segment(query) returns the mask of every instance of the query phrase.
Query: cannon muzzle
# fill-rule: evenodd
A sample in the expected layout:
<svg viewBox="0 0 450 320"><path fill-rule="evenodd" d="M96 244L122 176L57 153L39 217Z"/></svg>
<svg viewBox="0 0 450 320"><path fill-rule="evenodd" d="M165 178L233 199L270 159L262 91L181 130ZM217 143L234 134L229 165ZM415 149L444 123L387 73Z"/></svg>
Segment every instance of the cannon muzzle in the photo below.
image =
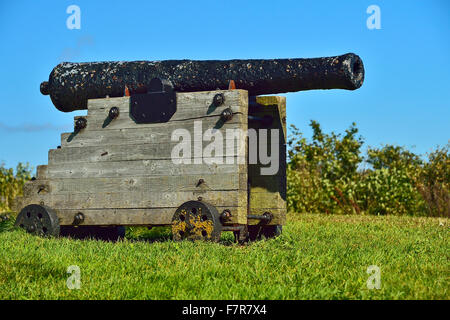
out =
<svg viewBox="0 0 450 320"><path fill-rule="evenodd" d="M300 58L290 59L210 60L202 61L186 60L112 62L71 63L65 62L58 65L52 70L48 81L42 82L40 88L41 93L50 96L53 103L59 111L68 112L76 110L87 109L87 99L123 96L126 88L132 92L140 93L148 91L152 79L156 78L169 80L176 92L206 91L220 89L228 89L229 81L233 80L237 88L248 90L249 95L274 94L317 89L340 89L355 90L362 85L364 78L364 66L360 57L352 53L339 56L304 59Z"/></svg>

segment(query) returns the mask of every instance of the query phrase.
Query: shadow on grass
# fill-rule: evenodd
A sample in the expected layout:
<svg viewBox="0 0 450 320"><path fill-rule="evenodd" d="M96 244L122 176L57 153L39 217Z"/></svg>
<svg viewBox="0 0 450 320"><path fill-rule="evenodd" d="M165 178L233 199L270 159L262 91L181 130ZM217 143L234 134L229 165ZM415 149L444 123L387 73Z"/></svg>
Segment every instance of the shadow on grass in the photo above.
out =
<svg viewBox="0 0 450 320"><path fill-rule="evenodd" d="M163 226L161 227L154 227L149 230L145 227L126 227L125 238L132 241L142 241L151 243L156 242L165 242L169 241L172 242L172 234L170 226ZM233 232L222 232L221 239L220 237L219 243L225 246L230 246L235 244Z"/></svg>
<svg viewBox="0 0 450 320"><path fill-rule="evenodd" d="M60 226L60 237L79 240L92 240L112 242L117 242L123 239L130 241L153 243L156 242L172 242L172 236L171 227L169 226L154 227L150 229L146 227L111 227L81 226L75 227L69 226ZM0 232L14 231L14 219L10 217L0 216ZM222 232L219 244L226 246L231 246L236 244L233 233L231 232Z"/></svg>

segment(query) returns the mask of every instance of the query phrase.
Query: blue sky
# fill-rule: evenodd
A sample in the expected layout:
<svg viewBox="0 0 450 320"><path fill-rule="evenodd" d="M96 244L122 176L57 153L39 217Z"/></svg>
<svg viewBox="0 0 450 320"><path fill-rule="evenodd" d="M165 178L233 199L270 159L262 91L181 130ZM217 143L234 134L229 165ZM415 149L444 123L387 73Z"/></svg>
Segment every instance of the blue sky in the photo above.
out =
<svg viewBox="0 0 450 320"><path fill-rule="evenodd" d="M62 61L146 60L183 59L283 58L330 56L353 52L361 56L364 62L366 73L364 85L357 91L334 90L301 92L287 94L287 121L298 126L308 138L311 134L308 124L311 119L319 121L325 131L343 132L352 122L356 123L368 146L378 146L386 143L406 146L414 152L424 154L439 145L444 146L450 138L450 1L363 1L261 1L210 0L206 1L14 1L0 0L0 35L2 42L0 53L0 111L0 161L8 167L15 167L18 162L29 162L34 166L47 163L47 151L60 145L60 133L72 131L73 116L87 113L83 111L63 113L54 108L49 98L40 94L38 84L47 79L52 68ZM66 27L67 7L73 4L81 8L81 30L70 30ZM379 5L381 12L381 30L369 30L366 25L368 5Z"/></svg>

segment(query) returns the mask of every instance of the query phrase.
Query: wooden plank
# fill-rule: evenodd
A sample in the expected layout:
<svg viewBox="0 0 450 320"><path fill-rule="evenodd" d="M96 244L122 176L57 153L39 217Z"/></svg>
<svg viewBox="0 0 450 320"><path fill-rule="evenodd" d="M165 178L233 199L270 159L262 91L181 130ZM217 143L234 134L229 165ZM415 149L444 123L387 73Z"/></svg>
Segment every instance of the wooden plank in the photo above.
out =
<svg viewBox="0 0 450 320"><path fill-rule="evenodd" d="M210 118L216 121L215 127L219 127L224 122L220 120L220 113L226 108L230 107L233 111L235 115L228 123L237 123L242 122L238 115L243 115L246 121L248 103L242 104L243 100L243 96L247 97L247 91L241 90L234 90L230 91L225 91L225 104L215 109L212 105L212 100L217 91L200 92L192 93L177 93L177 111L168 122L178 122L187 120L202 119ZM120 98L109 98L93 100L88 100L88 114L85 118L87 119L87 127L81 131L104 130L108 130L140 127L145 128L159 127L161 124L156 123L146 124L136 124L134 120L129 116L129 97L122 97ZM113 106L117 107L121 110L119 117L111 121L107 117L109 110ZM75 121L79 118L80 117L75 117Z"/></svg>
<svg viewBox="0 0 450 320"><path fill-rule="evenodd" d="M114 145L156 143L169 143L172 139L172 132L178 129L187 130L191 135L191 141L197 141L203 139L203 135L208 128L213 128L218 121L214 118L206 118L201 120L202 127L201 134L195 134L194 127L195 121L200 121L199 119L195 120L189 120L177 122L170 122L163 124L159 124L152 127L143 127L136 125L132 128L119 129L115 130L97 130L87 131L83 130L76 134L72 133L74 132L61 134L61 148L74 147L95 146ZM219 128L217 128L225 138L228 129L240 129L245 130L241 122L233 123L226 122Z"/></svg>
<svg viewBox="0 0 450 320"><path fill-rule="evenodd" d="M227 108L231 108L233 113L242 112L242 105L238 104L240 103L239 96L245 93L241 90L234 90L230 91L226 90L217 90L219 91L195 92L177 93L177 108L176 112L172 117L170 121L197 118L207 116L218 116ZM119 97L117 98L110 98L94 99L88 100L88 115L93 118L103 120L107 118L111 107L117 107L119 110L119 119L123 114L127 118L129 117L130 107L130 97ZM225 99L224 103L220 106L215 107L212 103L214 96L219 93L223 93Z"/></svg>
<svg viewBox="0 0 450 320"><path fill-rule="evenodd" d="M273 176L253 176L248 180L250 180L251 192L278 192L283 199L286 200L286 176L281 174Z"/></svg>
<svg viewBox="0 0 450 320"><path fill-rule="evenodd" d="M48 179L61 178L83 178L104 177L102 178L125 177L154 176L167 176L174 175L178 176L191 174L195 175L208 174L236 174L246 172L246 165L240 163L245 163L246 159L235 157L232 164L218 164L214 163L208 164L204 162L200 164L193 163L193 161L189 164L175 164L170 160L146 160L98 162L88 163L58 164L50 164L48 167Z"/></svg>
<svg viewBox="0 0 450 320"><path fill-rule="evenodd" d="M282 96L257 96L256 99L256 103L257 103L262 106L275 108L278 112L278 117L276 117L280 120L276 120L282 125L285 141L287 141L286 124L286 97ZM255 115L257 113L256 109L255 111Z"/></svg>
<svg viewBox="0 0 450 320"><path fill-rule="evenodd" d="M167 176L149 176L131 177L109 178L68 178L64 179L58 178L47 180L38 179L25 184L23 193L26 198L42 192L56 194L92 193L127 192L138 192L141 190L150 190L153 192L167 192L194 191L198 192L207 191L214 191L247 190L247 185L245 182L246 176L241 177L236 174L224 174L220 175L214 174L210 175L203 174L199 175ZM201 183L200 179L204 180Z"/></svg>
<svg viewBox="0 0 450 320"><path fill-rule="evenodd" d="M272 193L266 191L262 192L252 192L254 191L250 192L250 209L254 209L275 208L284 208L286 204L285 200L281 197L280 193L276 192L272 192Z"/></svg>
<svg viewBox="0 0 450 320"><path fill-rule="evenodd" d="M47 174L47 165L38 165L36 171L37 171L36 178L39 179L45 179Z"/></svg>
<svg viewBox="0 0 450 320"><path fill-rule="evenodd" d="M85 217L84 225L170 225L174 212L175 214L176 208L126 208L122 209L118 208L84 209L70 209L64 208L55 210L59 219L60 225L72 225L74 221L74 216L81 211ZM218 206L217 209L219 213L226 209L232 211L232 217L225 225L242 224L247 224L246 216L247 212L247 207L232 207L228 206L224 207ZM15 201L15 206L14 210L18 212L27 205L32 204L39 204L43 205L44 203L35 202L28 198L17 197Z"/></svg>
<svg viewBox="0 0 450 320"><path fill-rule="evenodd" d="M248 127L256 130L263 129L275 129L279 130L278 149L278 166L274 175L263 175L261 169L270 165L264 165L259 162L255 164L249 163L248 168L248 176L250 183L250 214L262 215L265 211L271 212L274 216L274 218L269 225L280 224L284 224L286 216L286 133L285 114L286 101L284 97L270 96L256 97L257 106L252 106L249 110L250 115L258 117L271 116L273 120L270 126L259 122L250 121ZM270 154L271 147L271 139L267 139L268 145L267 149ZM259 222L251 219L249 224L256 224Z"/></svg>
<svg viewBox="0 0 450 320"><path fill-rule="evenodd" d="M85 217L84 225L147 225L170 225L174 213L176 209L174 208L160 208L156 209L87 209L82 211ZM56 212L61 225L72 225L74 217L80 211L75 209L58 209ZM221 212L225 209L231 209L232 213L245 208L238 208L218 207L219 212ZM239 223L233 216L228 224Z"/></svg>
<svg viewBox="0 0 450 320"><path fill-rule="evenodd" d="M286 222L286 209L284 208L266 208L262 209L258 208L254 208L252 209L251 209L249 214L254 215L261 215L265 213L265 212L269 212L272 213L273 217L272 221L267 225L284 225ZM260 221L258 220L253 219L249 219L248 222L249 225L255 225L260 223Z"/></svg>
<svg viewBox="0 0 450 320"><path fill-rule="evenodd" d="M192 200L198 200L198 197L202 197L203 201L209 202L215 206L227 206L232 207L243 206L246 204L245 197L240 197L240 193L245 194L244 191L230 190L232 191L209 191L205 190L177 192L178 191L168 192L155 192L152 190L139 190L141 191L129 192L91 193L65 193L67 194L40 193L26 198L26 202L44 204L54 209L80 209L78 210L88 209L117 208L121 209L134 208L140 208L144 209L151 208L176 208L185 202Z"/></svg>
<svg viewBox="0 0 450 320"><path fill-rule="evenodd" d="M205 123L205 128L207 122L209 128L221 129L223 127L242 123L242 118L247 116L240 113L234 113L232 119L226 122L223 121L220 116L208 116L177 120L170 120L169 122L159 123L145 123L137 124L130 118L124 115L112 121L107 126L104 119L95 118L91 116L74 116L74 124L80 118L85 118L87 122L86 128L73 135L78 135L84 132L93 131L104 131L126 129L140 128L147 129L164 130L167 125L178 126L178 128L184 128L190 123L201 120Z"/></svg>
<svg viewBox="0 0 450 320"><path fill-rule="evenodd" d="M142 160L156 160L181 159L187 155L183 152L175 152L180 144L179 142L137 144L139 145L115 145L75 147L49 150L48 157L49 164L75 163L90 162L119 161ZM221 146L211 149L213 145L211 141L191 141L190 145L191 159L199 158L203 158L203 152L207 152L208 160L210 156L219 157L224 163L227 157L234 157L238 156L245 157L245 137L239 140L233 139L232 141L224 139ZM208 152L206 151L207 145L211 145Z"/></svg>
<svg viewBox="0 0 450 320"><path fill-rule="evenodd" d="M10 206L11 210L14 212L18 213L23 207L22 208L22 204L24 197L22 196L16 196L13 200Z"/></svg>

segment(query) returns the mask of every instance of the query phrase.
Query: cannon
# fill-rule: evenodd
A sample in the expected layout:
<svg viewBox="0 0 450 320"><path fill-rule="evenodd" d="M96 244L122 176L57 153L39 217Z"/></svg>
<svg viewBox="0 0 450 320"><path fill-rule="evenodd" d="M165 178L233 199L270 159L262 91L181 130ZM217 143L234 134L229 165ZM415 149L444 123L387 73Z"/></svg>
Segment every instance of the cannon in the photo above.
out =
<svg viewBox="0 0 450 320"><path fill-rule="evenodd" d="M358 88L362 85L364 78L364 67L360 57L351 53L345 55L330 57L306 59L237 60L220 61L216 60L204 61L180 60L155 61L113 62L74 63L61 63L52 70L48 81L43 82L40 87L41 93L50 96L55 106L61 111L68 112L81 109L87 109L87 100L108 97L122 97L126 86L132 92L147 92L150 88L150 81L155 78L165 79L171 82L175 91L180 92L212 91L218 89L228 89L229 81L233 80L239 89L247 90L250 96L273 94L316 89L344 89L353 90Z"/></svg>
<svg viewBox="0 0 450 320"><path fill-rule="evenodd" d="M87 109L87 116L77 116L74 120L74 131L61 134L61 145L49 151L47 165L38 166L36 177L25 184L23 196L17 198L13 206L18 213L16 224L31 233L52 236L84 230L118 230L124 226L171 226L174 240L203 240L218 241L223 231L234 232L236 241L242 242L279 235L286 218L286 98L281 96L267 96L271 94L317 89L357 89L362 85L364 78L363 62L357 55L349 53L341 56L309 59L295 59L204 61L178 60L154 61L71 63L61 63L53 69L48 80L42 83L40 89L43 94L48 95L58 110L65 112Z"/></svg>

